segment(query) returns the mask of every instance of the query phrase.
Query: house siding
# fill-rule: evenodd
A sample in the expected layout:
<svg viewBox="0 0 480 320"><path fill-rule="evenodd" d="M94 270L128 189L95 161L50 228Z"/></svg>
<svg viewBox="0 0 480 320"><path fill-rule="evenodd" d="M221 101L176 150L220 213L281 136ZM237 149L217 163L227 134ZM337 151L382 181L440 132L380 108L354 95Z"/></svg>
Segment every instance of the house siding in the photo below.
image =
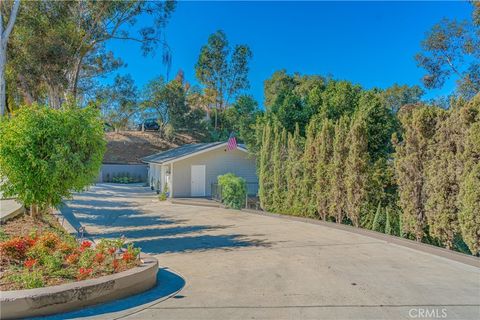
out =
<svg viewBox="0 0 480 320"><path fill-rule="evenodd" d="M217 176L227 173L233 173L238 176L242 177L248 182L258 183L255 161L250 155L243 151L237 149L230 151L225 151L224 147L196 155L183 160L178 161L174 163L173 180L173 197L191 197L191 165L206 165L206 184L205 188L207 197L211 195L211 184L217 181Z"/></svg>

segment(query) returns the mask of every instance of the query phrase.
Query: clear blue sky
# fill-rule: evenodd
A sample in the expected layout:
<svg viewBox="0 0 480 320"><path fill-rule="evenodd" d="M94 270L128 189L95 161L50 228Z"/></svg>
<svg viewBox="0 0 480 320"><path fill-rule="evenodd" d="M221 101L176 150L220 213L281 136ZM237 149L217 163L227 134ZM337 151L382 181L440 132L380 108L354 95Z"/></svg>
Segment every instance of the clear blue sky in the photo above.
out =
<svg viewBox="0 0 480 320"><path fill-rule="evenodd" d="M194 68L201 46L205 44L209 35L219 29L224 29L231 44L248 44L254 55L250 65L250 79L251 87L248 91L263 105L263 82L276 70L285 69L289 72L297 71L304 74L332 75L337 79L346 79L360 84L366 88L378 87L385 88L395 83L412 85L419 84L423 70L417 67L413 57L419 50L421 41L430 27L444 17L461 19L468 18L471 12L470 4L463 2L190 2L180 1L166 30L167 40L173 51L172 78L180 67L184 71L188 81L195 85ZM166 75L166 68L162 65L160 51L154 56L143 57L139 48L135 43L114 41L108 46L129 65L119 73L130 73L139 87L158 75ZM427 92L427 98L449 93L455 86L451 80L444 89Z"/></svg>

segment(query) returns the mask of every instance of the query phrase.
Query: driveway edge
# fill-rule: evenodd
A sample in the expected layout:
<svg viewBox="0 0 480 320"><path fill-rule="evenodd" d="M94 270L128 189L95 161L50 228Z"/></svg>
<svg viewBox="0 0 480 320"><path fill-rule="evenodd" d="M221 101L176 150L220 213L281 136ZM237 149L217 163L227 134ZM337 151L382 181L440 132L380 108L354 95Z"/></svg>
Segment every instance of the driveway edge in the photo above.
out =
<svg viewBox="0 0 480 320"><path fill-rule="evenodd" d="M426 253L449 259L458 262L480 268L480 258L479 258L443 248L407 239L389 235L382 233L366 229L358 228L352 226L308 218L295 216L285 215L249 209L242 209L243 212L253 214L288 220L297 221L312 224L321 225L327 227L345 231L377 239Z"/></svg>

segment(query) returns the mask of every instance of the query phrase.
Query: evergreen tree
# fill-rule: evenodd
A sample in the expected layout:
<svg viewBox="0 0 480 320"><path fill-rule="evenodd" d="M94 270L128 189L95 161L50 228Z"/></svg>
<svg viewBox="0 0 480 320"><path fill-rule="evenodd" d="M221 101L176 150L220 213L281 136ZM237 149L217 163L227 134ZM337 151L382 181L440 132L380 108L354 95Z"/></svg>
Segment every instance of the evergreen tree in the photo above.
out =
<svg viewBox="0 0 480 320"><path fill-rule="evenodd" d="M477 95L469 104L464 112L464 116L471 119L474 123L471 125L466 134L464 149L461 155L462 162L464 165L462 174L460 178L459 189L459 200L460 208L458 216L460 228L463 240L474 255L479 255L480 251L480 95Z"/></svg>
<svg viewBox="0 0 480 320"><path fill-rule="evenodd" d="M301 198L300 191L302 180L302 165L301 161L302 157L302 141L299 129L299 125L297 124L293 135L289 133L288 142L288 148L286 164L286 176L287 190L285 208L285 213L295 214L299 214L300 210L300 204L302 200Z"/></svg>
<svg viewBox="0 0 480 320"><path fill-rule="evenodd" d="M260 151L259 170L258 169L259 183L259 195L261 208L268 211L271 206L272 201L271 197L271 193L273 185L273 176L271 158L271 153L273 141L271 123L267 122L263 129L262 136Z"/></svg>
<svg viewBox="0 0 480 320"><path fill-rule="evenodd" d="M316 181L316 173L317 151L316 141L317 123L315 117L309 124L307 128L305 145L302 162L303 164L303 177L301 189L301 196L303 199L303 205L302 207L303 215L313 217L316 210L316 203L314 190Z"/></svg>
<svg viewBox="0 0 480 320"><path fill-rule="evenodd" d="M330 175L330 171L332 164L334 132L334 125L331 120L325 119L322 124L321 131L317 138L318 156L316 171L316 198L317 212L322 220L326 220L328 216L330 201L330 188L331 182Z"/></svg>
<svg viewBox="0 0 480 320"><path fill-rule="evenodd" d="M390 235L394 235L395 233L394 228L394 224L393 217L391 211L390 211L387 206L386 211L386 216L385 229L385 233Z"/></svg>
<svg viewBox="0 0 480 320"><path fill-rule="evenodd" d="M286 154L285 146L286 142L286 131L283 127L280 132L279 126L274 126L274 140L272 160L273 160L273 184L272 201L272 205L270 210L281 213L285 211L284 207L286 192L285 158Z"/></svg>
<svg viewBox="0 0 480 320"><path fill-rule="evenodd" d="M348 132L348 126L349 122L348 117L344 116L339 119L335 125L335 135L333 143L333 158L331 171L330 200L330 215L334 217L337 223L342 223L346 210L346 194L344 170L345 170L345 163L348 153L348 149L346 145L346 140Z"/></svg>
<svg viewBox="0 0 480 320"><path fill-rule="evenodd" d="M413 234L417 241L422 241L425 234L426 221L425 216L425 204L426 200L425 185L425 165L428 160L428 150L435 132L435 127L439 110L433 107L411 105L401 109L399 113L399 118L403 127L403 141L399 142L394 135L395 149L395 167L398 186L399 200L399 206L402 210L402 233Z"/></svg>
<svg viewBox="0 0 480 320"><path fill-rule="evenodd" d="M355 227L359 227L360 223L362 209L366 206L365 205L367 194L368 172L368 143L363 119L359 118L354 120L349 132L347 140L347 144L349 149L345 167L345 184L347 200L347 214Z"/></svg>
<svg viewBox="0 0 480 320"><path fill-rule="evenodd" d="M385 213L380 203L379 202L377 208L373 222L372 229L374 231L385 233Z"/></svg>
<svg viewBox="0 0 480 320"><path fill-rule="evenodd" d="M425 186L427 195L425 210L430 235L444 244L446 248L452 249L455 235L458 231L458 202L457 202L459 187L458 188L459 179L458 175L460 167L460 157L456 154L463 149L463 143L465 127L462 123L460 115L460 108L463 106L457 106L446 112L439 112L436 131L433 138L433 142L430 146L430 158L426 166L426 182Z"/></svg>

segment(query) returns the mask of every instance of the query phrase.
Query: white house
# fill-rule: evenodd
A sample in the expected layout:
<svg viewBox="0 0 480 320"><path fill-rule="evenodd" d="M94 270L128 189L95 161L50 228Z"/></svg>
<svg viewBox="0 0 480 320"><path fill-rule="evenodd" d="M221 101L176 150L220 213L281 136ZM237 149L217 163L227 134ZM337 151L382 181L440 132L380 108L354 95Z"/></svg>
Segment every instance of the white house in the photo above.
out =
<svg viewBox="0 0 480 320"><path fill-rule="evenodd" d="M249 185L258 185L258 180L256 170L255 160L248 152L244 145L239 144L236 149L230 151L226 150L227 142L216 142L214 143L202 143L185 145L166 151L143 158L143 161L149 165L148 178L151 187L162 192L166 186L168 189L169 197L208 197L212 195L211 184L217 183L217 176L227 173L231 173L244 178Z"/></svg>

